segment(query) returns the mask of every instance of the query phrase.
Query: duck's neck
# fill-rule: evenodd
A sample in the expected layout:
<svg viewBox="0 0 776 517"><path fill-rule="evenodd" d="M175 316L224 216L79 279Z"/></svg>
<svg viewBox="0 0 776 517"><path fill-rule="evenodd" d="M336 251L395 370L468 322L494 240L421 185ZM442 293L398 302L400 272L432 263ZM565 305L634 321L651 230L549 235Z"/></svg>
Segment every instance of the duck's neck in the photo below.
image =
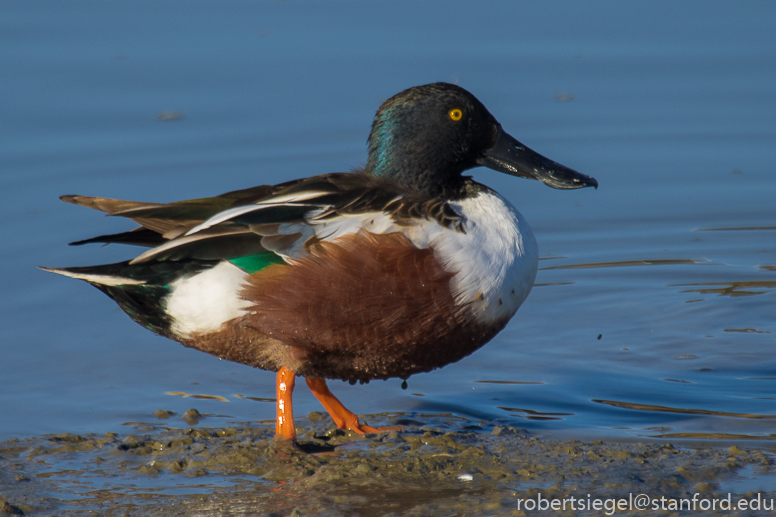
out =
<svg viewBox="0 0 776 517"><path fill-rule="evenodd" d="M423 132L423 128L413 128L417 131L408 130L407 124L403 124L401 132L396 131L397 121L388 115L375 120L369 140L369 154L364 173L387 180L409 189L421 192L432 197L458 198L466 180L461 174L463 170L456 157L443 152L438 152Z"/></svg>
<svg viewBox="0 0 776 517"><path fill-rule="evenodd" d="M410 190L435 198L456 199L462 196L465 185L466 178L459 175L440 181L439 175L431 169L419 167L413 163L410 169L406 169L401 166L395 167L389 165L385 166L375 167L368 163L364 170L365 174L384 179Z"/></svg>

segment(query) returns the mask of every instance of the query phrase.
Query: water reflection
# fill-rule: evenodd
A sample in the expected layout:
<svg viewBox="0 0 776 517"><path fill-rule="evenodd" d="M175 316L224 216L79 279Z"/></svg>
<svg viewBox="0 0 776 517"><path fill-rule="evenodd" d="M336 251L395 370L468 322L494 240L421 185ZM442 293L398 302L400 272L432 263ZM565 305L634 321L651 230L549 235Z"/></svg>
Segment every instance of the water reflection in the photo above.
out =
<svg viewBox="0 0 776 517"><path fill-rule="evenodd" d="M776 281L743 281L741 282L713 282L678 284L668 284L669 287L699 287L694 289L681 290L680 293L715 294L719 296L729 296L733 297L759 295L772 291L776 286Z"/></svg>
<svg viewBox="0 0 776 517"><path fill-rule="evenodd" d="M671 413L695 415L704 415L719 416L733 418L756 419L766 420L767 419L776 419L776 415L763 415L717 411L700 409L680 408L664 406L635 403L598 399L593 399L592 402L603 404L626 409L645 411Z"/></svg>
<svg viewBox="0 0 776 517"><path fill-rule="evenodd" d="M224 402L230 402L227 398L220 396L216 395L196 394L191 394L184 392L176 392L170 391L164 393L167 395L179 396L185 398L193 398L203 400L214 400Z"/></svg>
<svg viewBox="0 0 776 517"><path fill-rule="evenodd" d="M776 435L757 435L743 434L721 433L704 433L700 432L696 433L690 432L686 432L682 433L671 433L652 435L648 436L652 438L666 438L673 439L677 438L692 439L715 440L772 440L776 439Z"/></svg>
<svg viewBox="0 0 776 517"><path fill-rule="evenodd" d="M751 227L731 227L709 228L699 228L694 231L767 231L776 230L776 226L753 226Z"/></svg>
<svg viewBox="0 0 776 517"><path fill-rule="evenodd" d="M656 259L654 260L643 260L621 261L591 263L562 265L539 268L541 270L572 269L610 268L617 267L668 265L712 265L710 261L705 260L685 259Z"/></svg>
<svg viewBox="0 0 776 517"><path fill-rule="evenodd" d="M518 385L542 385L546 383L539 381L519 381L497 380L476 380L472 382L479 383L495 384Z"/></svg>
<svg viewBox="0 0 776 517"><path fill-rule="evenodd" d="M543 412L529 409L497 406L498 409L509 412L511 416L513 416L530 420L563 420L562 416L574 416L574 413L554 412Z"/></svg>
<svg viewBox="0 0 776 517"><path fill-rule="evenodd" d="M234 394L234 397L241 399L256 401L261 402L269 402L274 403L276 402L276 398L271 398L259 397L249 396L238 394Z"/></svg>

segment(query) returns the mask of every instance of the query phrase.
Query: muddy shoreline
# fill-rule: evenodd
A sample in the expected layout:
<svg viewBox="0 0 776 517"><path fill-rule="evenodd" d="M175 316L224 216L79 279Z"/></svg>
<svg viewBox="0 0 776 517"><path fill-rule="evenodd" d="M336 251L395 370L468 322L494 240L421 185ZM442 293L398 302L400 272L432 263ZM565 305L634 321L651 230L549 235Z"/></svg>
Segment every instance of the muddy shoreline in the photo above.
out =
<svg viewBox="0 0 776 517"><path fill-rule="evenodd" d="M669 443L658 439L646 442L560 441L530 435L523 430L444 414L375 415L366 418L371 425L402 425L404 431L362 436L334 429L328 416L316 412L297 420L300 447L273 440L274 426L265 422L218 428L188 426L184 417L157 411L158 422L130 423L122 432L103 435L48 435L0 442L0 515L210 516L215 515L335 516L341 515L539 515L518 505L519 499L536 498L629 498L629 494L647 494L653 497L690 498L697 492L704 497L757 497L758 486L772 487L776 479L771 442L731 445L719 442ZM552 513L562 515L602 515L601 511L580 510ZM672 515L662 511L634 511L638 515ZM759 496L769 498L776 492L766 488ZM733 515L766 515L772 512L748 512ZM726 510L703 515L729 515ZM197 413L188 413L189 424Z"/></svg>

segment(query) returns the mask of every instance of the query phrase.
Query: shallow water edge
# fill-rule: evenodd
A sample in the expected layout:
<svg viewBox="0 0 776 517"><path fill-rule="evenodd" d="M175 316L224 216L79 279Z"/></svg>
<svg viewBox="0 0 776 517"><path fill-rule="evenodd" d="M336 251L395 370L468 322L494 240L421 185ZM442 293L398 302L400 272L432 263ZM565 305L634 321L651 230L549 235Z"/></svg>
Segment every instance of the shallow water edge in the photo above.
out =
<svg viewBox="0 0 776 517"><path fill-rule="evenodd" d="M710 442L678 447L664 440L609 442L560 441L530 435L527 431L447 414L385 414L368 416L370 425L400 424L404 431L361 436L335 429L327 416L316 412L297 420L300 446L273 440L274 430L270 423L252 423L223 428L173 427L164 421L131 424L127 434L85 435L63 434L0 442L0 503L5 514L30 515L190 515L531 515L520 506L530 498L626 499L634 494L690 500L693 496L711 499L759 498L764 501L776 495L772 445L765 443L744 446ZM598 511L583 508L574 515L600 515ZM660 514L650 510L639 515Z"/></svg>

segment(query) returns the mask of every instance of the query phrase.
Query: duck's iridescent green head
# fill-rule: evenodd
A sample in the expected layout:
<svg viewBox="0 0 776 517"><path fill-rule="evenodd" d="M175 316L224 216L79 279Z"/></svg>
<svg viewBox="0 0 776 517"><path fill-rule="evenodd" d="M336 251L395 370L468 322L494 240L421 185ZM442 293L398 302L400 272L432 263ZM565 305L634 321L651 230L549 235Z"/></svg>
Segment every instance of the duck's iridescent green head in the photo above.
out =
<svg viewBox="0 0 776 517"><path fill-rule="evenodd" d="M578 188L597 185L596 180L543 157L526 147L506 133L498 122L478 99L461 87L445 83L434 83L408 89L388 99L377 112L369 139L369 155L365 172L435 196L448 196L457 191L463 183L462 173L466 170L481 165L512 175L540 180L555 188Z"/></svg>

